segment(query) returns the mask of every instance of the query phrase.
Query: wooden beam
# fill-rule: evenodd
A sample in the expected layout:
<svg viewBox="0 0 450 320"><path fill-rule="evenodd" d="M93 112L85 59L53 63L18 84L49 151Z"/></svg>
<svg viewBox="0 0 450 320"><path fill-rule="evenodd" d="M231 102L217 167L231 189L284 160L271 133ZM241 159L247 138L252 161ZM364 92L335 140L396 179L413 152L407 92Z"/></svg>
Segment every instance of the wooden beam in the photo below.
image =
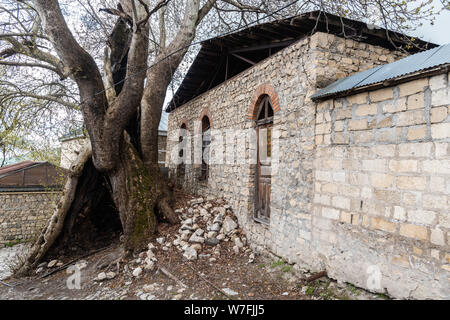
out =
<svg viewBox="0 0 450 320"><path fill-rule="evenodd" d="M252 65L254 65L257 63L253 61L237 54L235 53L231 53L231 54L239 59L244 61Z"/></svg>
<svg viewBox="0 0 450 320"><path fill-rule="evenodd" d="M290 45L296 41L298 40L296 39L292 39L290 40L281 41L277 42L273 42L261 44L250 46L234 48L235 49L230 50L230 53L237 53L244 52L261 50L278 47L285 47Z"/></svg>

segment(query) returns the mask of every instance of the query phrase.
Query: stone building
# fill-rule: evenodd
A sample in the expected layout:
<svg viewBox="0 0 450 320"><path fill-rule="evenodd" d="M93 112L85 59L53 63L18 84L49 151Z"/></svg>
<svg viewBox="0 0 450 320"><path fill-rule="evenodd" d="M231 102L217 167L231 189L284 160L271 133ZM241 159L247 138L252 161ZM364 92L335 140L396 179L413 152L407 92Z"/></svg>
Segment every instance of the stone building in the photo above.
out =
<svg viewBox="0 0 450 320"><path fill-rule="evenodd" d="M60 194L61 186L65 178L66 170L53 165L47 162L41 162L25 161L0 168L0 246L10 242L30 240L37 236L40 231L46 224L50 216Z"/></svg>
<svg viewBox="0 0 450 320"><path fill-rule="evenodd" d="M170 177L188 191L225 198L233 207L250 243L256 248L269 251L291 262L314 271L326 270L331 278L401 298L450 298L450 216L449 211L450 171L450 133L448 68L450 64L448 45L439 64L426 64L441 46L426 57L413 55L420 66L412 73L398 71L393 77L387 76L396 61L418 51L414 49L400 51L395 48L404 46L399 35L380 29L373 30L359 22L339 18L329 15L325 22L316 11L297 17L256 26L237 33L205 42L169 106L167 159ZM375 82L358 87L371 74ZM432 48L436 45L419 42L420 46ZM410 65L407 60L399 68ZM341 36L344 27L347 38Z"/></svg>

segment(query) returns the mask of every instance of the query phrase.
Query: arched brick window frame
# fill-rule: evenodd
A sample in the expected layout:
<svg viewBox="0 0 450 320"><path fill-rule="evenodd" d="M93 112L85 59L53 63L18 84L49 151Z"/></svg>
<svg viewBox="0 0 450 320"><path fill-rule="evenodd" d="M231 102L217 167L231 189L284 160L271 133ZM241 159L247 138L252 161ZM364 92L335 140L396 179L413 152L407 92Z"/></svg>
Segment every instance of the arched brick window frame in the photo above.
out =
<svg viewBox="0 0 450 320"><path fill-rule="evenodd" d="M203 120L206 116L208 119L209 126L208 130L210 131L213 127L213 121L210 112L208 108L206 108L202 110L202 111L199 118L199 133L201 133L202 137L202 156L203 154L204 143L203 136L204 129L203 126ZM199 169L200 169L198 176L199 181L205 181L208 179L209 171L209 164L203 161L202 157L202 162Z"/></svg>
<svg viewBox="0 0 450 320"><path fill-rule="evenodd" d="M273 86L269 83L264 83L258 87L253 96L250 104L250 108L248 114L248 120L256 120L259 106L262 99L265 95L269 95L274 113L278 112L280 109L278 95Z"/></svg>
<svg viewBox="0 0 450 320"><path fill-rule="evenodd" d="M181 128L184 124L187 131L189 127L188 126L188 122L186 118L182 119L179 123L178 128Z"/></svg>
<svg viewBox="0 0 450 320"><path fill-rule="evenodd" d="M213 128L213 120L211 116L210 112L208 108L204 108L202 111L200 116L198 120L200 121L200 125L199 129L201 133L201 124L202 120L206 115L208 118L210 123L210 127Z"/></svg>
<svg viewBox="0 0 450 320"><path fill-rule="evenodd" d="M181 180L181 183L185 182L183 181L185 177L185 162L181 162L183 163L179 163L177 167L177 178ZM184 130L188 131L188 122L186 118L184 118L179 122L178 129L183 129L183 125L184 126ZM184 154L184 149L180 148L178 151L179 157L187 156L185 155ZM182 141L181 130L178 139L178 143L181 143Z"/></svg>

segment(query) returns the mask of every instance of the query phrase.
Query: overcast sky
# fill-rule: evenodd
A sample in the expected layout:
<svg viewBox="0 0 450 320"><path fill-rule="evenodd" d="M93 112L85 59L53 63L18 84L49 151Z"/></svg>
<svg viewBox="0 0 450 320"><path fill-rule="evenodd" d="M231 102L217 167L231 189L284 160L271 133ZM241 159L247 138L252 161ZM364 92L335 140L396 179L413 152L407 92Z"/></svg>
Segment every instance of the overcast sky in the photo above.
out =
<svg viewBox="0 0 450 320"><path fill-rule="evenodd" d="M413 35L423 40L431 42L438 44L445 44L450 43L450 11L445 9L436 19L434 25L426 24L422 27L417 29L412 35ZM434 5L441 8L443 6L439 0L434 0Z"/></svg>

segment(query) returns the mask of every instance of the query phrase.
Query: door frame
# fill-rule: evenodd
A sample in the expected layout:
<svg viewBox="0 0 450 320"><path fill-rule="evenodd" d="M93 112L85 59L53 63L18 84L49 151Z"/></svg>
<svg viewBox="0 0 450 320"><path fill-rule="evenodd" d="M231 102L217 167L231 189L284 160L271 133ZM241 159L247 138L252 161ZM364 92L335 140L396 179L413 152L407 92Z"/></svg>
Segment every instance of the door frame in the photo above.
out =
<svg viewBox="0 0 450 320"><path fill-rule="evenodd" d="M269 213L267 219L263 219L257 216L259 208L259 184L261 175L260 160L260 129L265 128L272 128L273 133L273 112L272 104L269 96L265 96L262 100L258 109L257 116L257 120L263 108L265 113L264 118L255 121L256 126L257 144L257 161L255 171L254 201L254 206L253 219L256 221L267 225L270 224L270 198L268 207ZM272 108L272 113L269 115L269 108ZM272 175L270 179L272 180Z"/></svg>

